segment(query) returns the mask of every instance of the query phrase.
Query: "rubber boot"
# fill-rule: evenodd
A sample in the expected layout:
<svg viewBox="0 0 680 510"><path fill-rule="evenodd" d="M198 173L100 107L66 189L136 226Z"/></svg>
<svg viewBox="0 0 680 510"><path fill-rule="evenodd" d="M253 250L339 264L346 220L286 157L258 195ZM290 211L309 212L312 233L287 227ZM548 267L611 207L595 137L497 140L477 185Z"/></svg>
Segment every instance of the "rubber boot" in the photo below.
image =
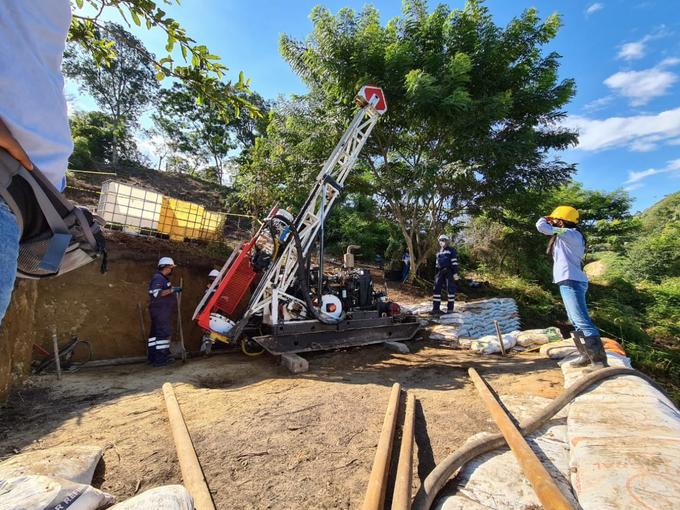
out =
<svg viewBox="0 0 680 510"><path fill-rule="evenodd" d="M584 367L590 364L591 361L586 351L584 343L584 336L582 332L578 331L573 331L575 332L571 332L571 336L574 343L580 354L580 357L577 359L568 363L568 366L573 367Z"/></svg>
<svg viewBox="0 0 680 510"><path fill-rule="evenodd" d="M169 347L164 349L156 349L156 353L155 360L153 366L156 367L160 367L172 364L175 362L174 358L169 358L170 351Z"/></svg>
<svg viewBox="0 0 680 510"><path fill-rule="evenodd" d="M584 338L585 347L587 354L591 361L592 366L582 371L585 374L590 373L600 369L608 367L607 356L600 336L589 336Z"/></svg>
<svg viewBox="0 0 680 510"><path fill-rule="evenodd" d="M433 300L433 309L427 314L430 315L442 315L443 313L440 308L441 304L441 301L439 301Z"/></svg>

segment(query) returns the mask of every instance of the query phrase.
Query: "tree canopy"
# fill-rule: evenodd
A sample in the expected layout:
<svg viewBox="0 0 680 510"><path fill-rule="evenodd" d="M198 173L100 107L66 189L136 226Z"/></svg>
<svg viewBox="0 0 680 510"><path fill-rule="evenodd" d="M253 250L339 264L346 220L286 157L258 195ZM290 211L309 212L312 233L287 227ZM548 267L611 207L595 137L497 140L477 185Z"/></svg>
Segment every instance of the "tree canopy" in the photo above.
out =
<svg viewBox="0 0 680 510"><path fill-rule="evenodd" d="M577 134L558 125L565 114L562 109L576 92L573 79L558 80L559 54L545 53L540 49L557 35L562 22L556 13L541 21L535 8L526 10L504 28L496 26L483 1L470 0L462 11L439 5L430 13L425 0L410 0L403 3L402 15L381 26L378 10L367 4L360 13L346 7L334 15L321 5L312 11L313 32L302 42L284 33L280 40L280 52L293 69L324 102L329 113L343 107L347 119L351 114L353 94L363 85L371 82L384 90L389 109L375 129L361 155L361 164L370 170L383 205L401 231L411 256L413 272L436 247L436 238L439 232L452 230L461 214L501 208L508 197L530 189L545 190L567 181L576 168L561 160L556 152L576 143Z"/></svg>

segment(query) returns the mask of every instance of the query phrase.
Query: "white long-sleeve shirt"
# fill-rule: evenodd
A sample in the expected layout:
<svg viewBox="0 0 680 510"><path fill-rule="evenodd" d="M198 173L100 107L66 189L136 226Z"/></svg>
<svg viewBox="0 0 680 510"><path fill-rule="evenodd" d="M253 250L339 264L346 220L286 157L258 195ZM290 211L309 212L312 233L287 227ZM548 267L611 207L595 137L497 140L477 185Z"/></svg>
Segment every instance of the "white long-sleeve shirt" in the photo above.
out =
<svg viewBox="0 0 680 510"><path fill-rule="evenodd" d="M565 280L572 280L585 282L589 281L587 277L581 268L581 264L585 249L584 239L581 233L575 229L561 228L551 226L543 216L538 221L536 225L537 230L546 235L558 234L552 249L553 262L553 283L559 283Z"/></svg>
<svg viewBox="0 0 680 510"><path fill-rule="evenodd" d="M68 120L67 103L64 94L64 81L61 71L61 65L71 18L70 0L0 0L0 118L28 155L31 160L60 191L65 187L65 174L73 147Z"/></svg>

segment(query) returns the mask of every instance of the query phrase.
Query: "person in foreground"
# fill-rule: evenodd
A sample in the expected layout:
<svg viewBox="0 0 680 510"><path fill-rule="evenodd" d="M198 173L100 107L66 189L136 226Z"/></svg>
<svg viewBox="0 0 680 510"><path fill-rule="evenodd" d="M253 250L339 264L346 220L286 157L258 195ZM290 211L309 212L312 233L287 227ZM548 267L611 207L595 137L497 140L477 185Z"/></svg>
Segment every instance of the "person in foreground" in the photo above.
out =
<svg viewBox="0 0 680 510"><path fill-rule="evenodd" d="M570 363L570 366L581 367L593 365L583 372L588 373L608 366L606 353L599 332L591 320L587 307L585 297L589 281L581 267L582 259L585 251L586 241L585 237L578 227L579 215L577 210L569 206L560 206L549 216L540 218L536 225L539 232L552 236L549 243L547 253L553 257L553 283L558 284L569 320L576 330L573 336L575 344L581 355L578 359Z"/></svg>

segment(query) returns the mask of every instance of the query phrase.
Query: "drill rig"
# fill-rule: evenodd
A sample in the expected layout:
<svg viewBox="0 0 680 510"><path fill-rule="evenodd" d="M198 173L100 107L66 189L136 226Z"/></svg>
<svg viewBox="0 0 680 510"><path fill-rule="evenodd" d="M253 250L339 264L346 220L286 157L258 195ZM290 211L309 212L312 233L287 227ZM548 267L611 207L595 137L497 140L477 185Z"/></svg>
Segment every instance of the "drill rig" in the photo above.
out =
<svg viewBox="0 0 680 510"><path fill-rule="evenodd" d="M207 331L213 341L235 343L244 335L273 354L304 352L411 339L420 327L415 316L401 314L399 305L386 301L386 292L375 291L369 270L354 267L353 245L348 248L341 272L329 275L324 274L323 265L324 223L343 189L343 185L371 131L387 108L382 89L372 85L365 85L354 99L360 109L318 175L307 199L297 216L275 206L251 240L234 250L194 313L200 327ZM311 267L311 257L318 245L318 267Z"/></svg>

